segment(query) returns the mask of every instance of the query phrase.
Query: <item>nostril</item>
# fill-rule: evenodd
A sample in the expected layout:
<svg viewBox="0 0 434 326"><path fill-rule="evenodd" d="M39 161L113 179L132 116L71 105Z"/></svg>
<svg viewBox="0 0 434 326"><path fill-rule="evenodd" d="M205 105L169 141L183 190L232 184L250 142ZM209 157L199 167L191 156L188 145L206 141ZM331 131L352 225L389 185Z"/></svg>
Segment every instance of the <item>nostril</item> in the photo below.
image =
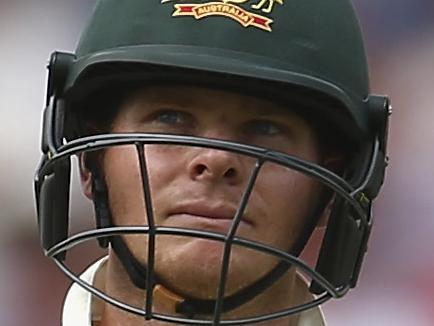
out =
<svg viewBox="0 0 434 326"><path fill-rule="evenodd" d="M196 164L194 171L195 169L196 175L198 175L199 176L205 173L207 169L207 167L203 164L198 164L197 166Z"/></svg>
<svg viewBox="0 0 434 326"><path fill-rule="evenodd" d="M234 168L230 168L225 172L224 177L228 178L232 178L236 176L236 172Z"/></svg>
<svg viewBox="0 0 434 326"><path fill-rule="evenodd" d="M197 164L194 168L194 175L197 176L202 176L207 175L215 177L221 177L230 179L236 177L237 173L235 168L229 168L224 171L219 172L209 168L206 164Z"/></svg>

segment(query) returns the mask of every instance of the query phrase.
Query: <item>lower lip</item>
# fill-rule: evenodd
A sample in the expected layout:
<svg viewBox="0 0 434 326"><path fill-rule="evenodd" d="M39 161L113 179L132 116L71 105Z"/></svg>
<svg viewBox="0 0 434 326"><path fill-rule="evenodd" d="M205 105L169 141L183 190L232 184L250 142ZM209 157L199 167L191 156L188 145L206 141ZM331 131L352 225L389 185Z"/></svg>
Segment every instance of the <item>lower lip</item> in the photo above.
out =
<svg viewBox="0 0 434 326"><path fill-rule="evenodd" d="M168 217L167 222L169 222L171 226L189 228L203 230L218 231L222 232L227 233L231 227L234 219L229 219L213 218L195 215L185 214L173 214ZM238 229L246 228L247 227L251 227L251 224L242 220L241 220L239 224Z"/></svg>

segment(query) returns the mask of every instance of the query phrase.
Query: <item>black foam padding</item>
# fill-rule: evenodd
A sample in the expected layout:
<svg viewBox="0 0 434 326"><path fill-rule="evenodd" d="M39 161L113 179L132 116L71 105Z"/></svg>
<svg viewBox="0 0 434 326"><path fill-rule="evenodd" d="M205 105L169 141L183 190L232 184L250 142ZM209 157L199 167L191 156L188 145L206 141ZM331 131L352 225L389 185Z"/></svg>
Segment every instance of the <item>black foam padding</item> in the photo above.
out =
<svg viewBox="0 0 434 326"><path fill-rule="evenodd" d="M69 160L66 160L57 162L51 174L44 176L41 184L39 198L39 228L42 247L46 250L50 249L54 245L66 239L68 234L69 206L70 184L70 164Z"/></svg>

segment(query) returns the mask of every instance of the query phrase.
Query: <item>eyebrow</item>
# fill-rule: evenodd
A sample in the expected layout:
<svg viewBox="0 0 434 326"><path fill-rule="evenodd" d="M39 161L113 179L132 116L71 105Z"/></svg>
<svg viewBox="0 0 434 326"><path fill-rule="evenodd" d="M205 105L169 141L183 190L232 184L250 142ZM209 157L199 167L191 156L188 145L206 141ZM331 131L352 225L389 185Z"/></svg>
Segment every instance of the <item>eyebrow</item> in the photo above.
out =
<svg viewBox="0 0 434 326"><path fill-rule="evenodd" d="M279 107L271 107L273 108L267 107L255 107L252 112L259 115L260 116L267 117L271 116L286 117L295 117L301 119L302 119L299 114L298 114L293 110L292 110L288 107L284 107L283 105L279 105Z"/></svg>

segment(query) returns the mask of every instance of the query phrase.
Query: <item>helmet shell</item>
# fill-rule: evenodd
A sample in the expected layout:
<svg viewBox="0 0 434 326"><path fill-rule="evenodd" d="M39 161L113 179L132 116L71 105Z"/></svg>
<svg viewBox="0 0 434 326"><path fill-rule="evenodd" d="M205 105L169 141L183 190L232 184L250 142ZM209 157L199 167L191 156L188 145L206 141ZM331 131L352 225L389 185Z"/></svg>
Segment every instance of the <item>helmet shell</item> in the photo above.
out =
<svg viewBox="0 0 434 326"><path fill-rule="evenodd" d="M66 91L95 76L98 68L103 66L107 73L107 64L120 63L145 64L168 68L174 67L214 74L221 74L255 80L259 89L268 82L293 87L305 88L328 96L342 104L343 109L335 109L334 114L346 115L353 125L346 128L361 135L371 134L368 99L369 95L369 82L367 65L361 32L354 9L349 0L324 1L320 0L267 0L180 1L176 0L99 0L92 18L83 34L76 51L76 57L66 81ZM266 27L244 26L235 17L243 17L240 12L263 21ZM192 13L182 15L178 13L188 7L195 9L202 8L203 17L197 17ZM266 2L275 5L267 8ZM261 2L264 7L255 9ZM120 73L113 70L112 74Z"/></svg>

